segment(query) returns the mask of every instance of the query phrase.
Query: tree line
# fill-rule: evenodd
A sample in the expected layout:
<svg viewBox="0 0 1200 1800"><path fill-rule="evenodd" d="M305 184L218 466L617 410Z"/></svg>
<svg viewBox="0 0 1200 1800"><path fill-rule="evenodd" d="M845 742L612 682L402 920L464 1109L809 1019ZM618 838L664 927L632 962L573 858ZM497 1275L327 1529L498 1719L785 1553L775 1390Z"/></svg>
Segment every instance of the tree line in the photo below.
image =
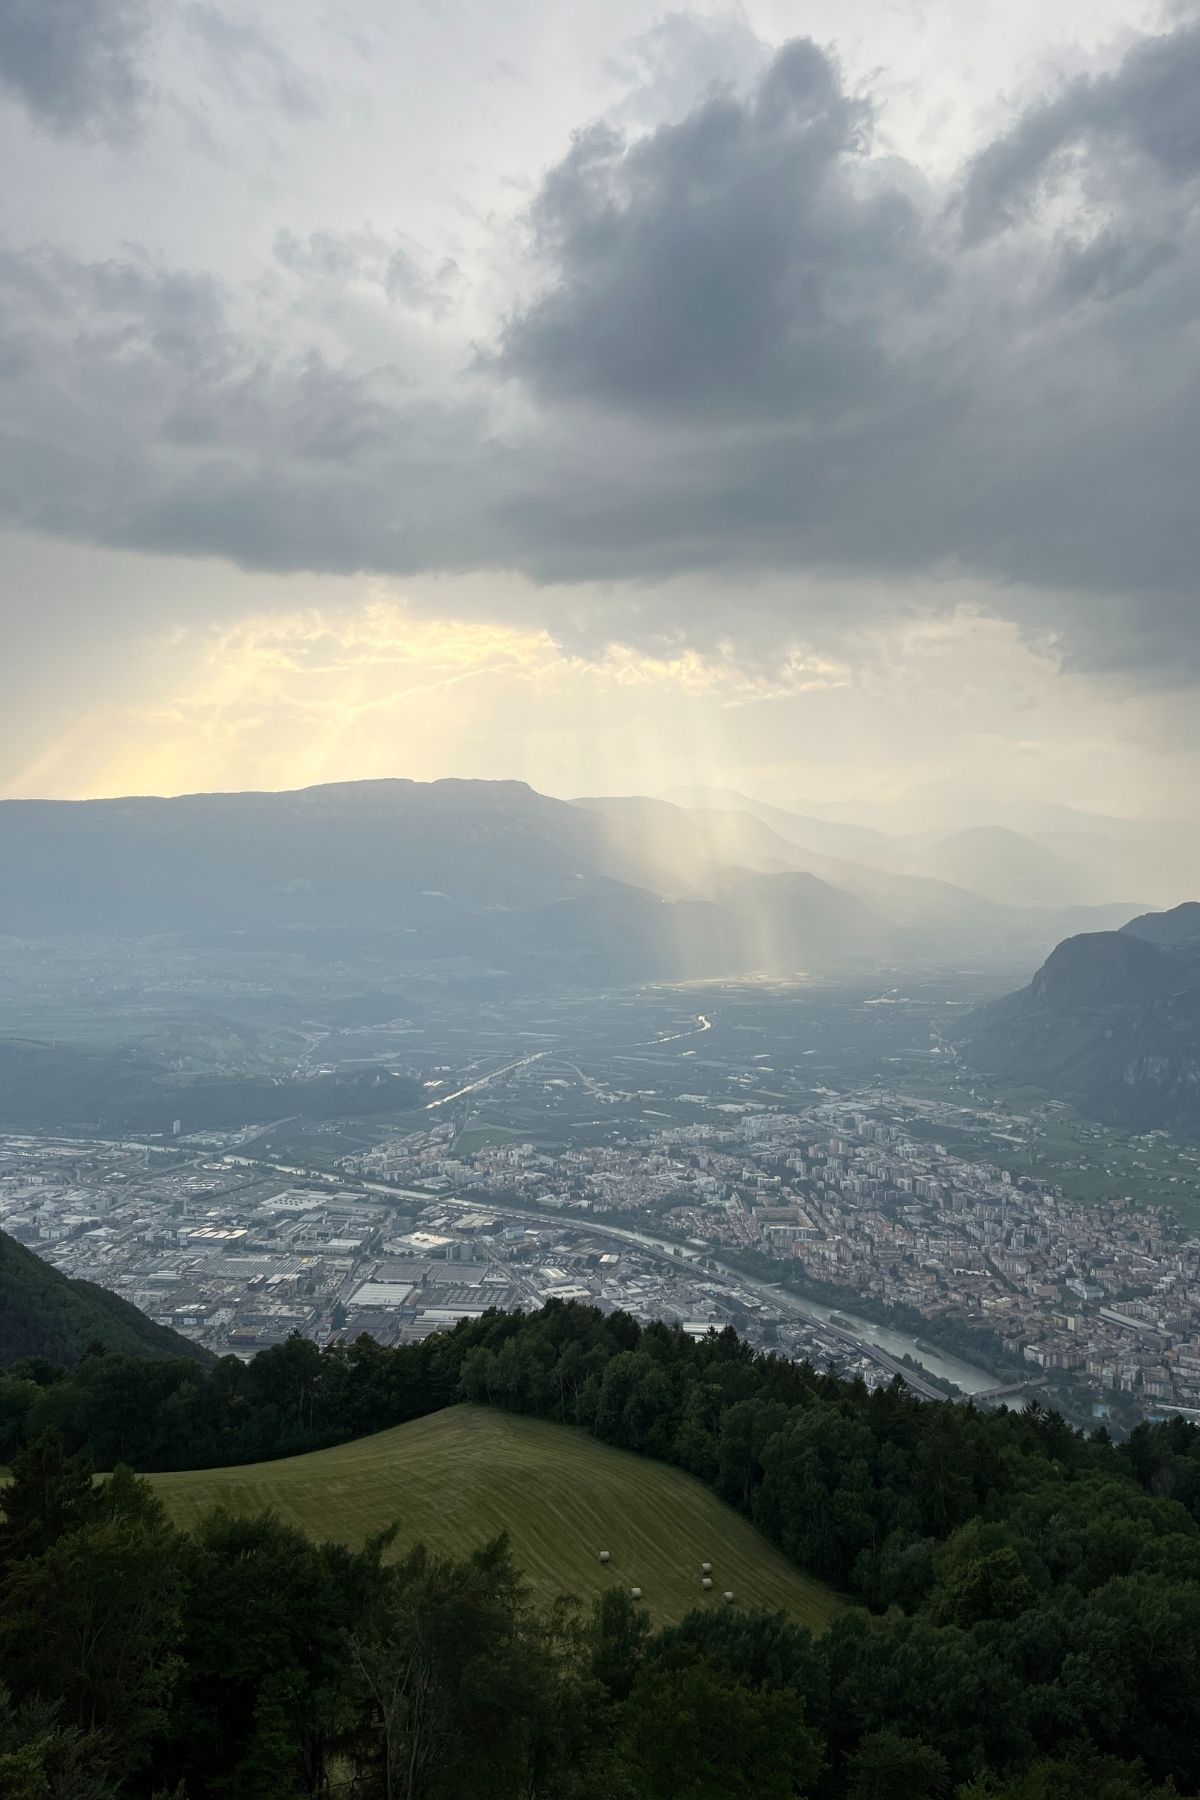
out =
<svg viewBox="0 0 1200 1800"><path fill-rule="evenodd" d="M879 1390L748 1348L731 1330L705 1338L554 1302L533 1316L495 1313L414 1346L388 1351L367 1340L323 1350L296 1339L243 1365L227 1358L210 1369L93 1354L69 1375L28 1364L0 1379L0 1422L17 1477L4 1494L1 1754L44 1763L29 1796L93 1799L89 1788L52 1786L53 1768L104 1750L97 1796L185 1793L189 1800L287 1800L306 1794L452 1795L813 1796L815 1800L1120 1800L1200 1789L1200 1431L1182 1421L1140 1427L1120 1446L1036 1407L1020 1413L919 1401L898 1383ZM747 1516L795 1562L856 1600L817 1640L780 1618L703 1612L673 1631L651 1634L635 1605L614 1591L595 1616L532 1609L502 1545L462 1564L308 1544L273 1521L214 1517L189 1538L170 1531L146 1487L124 1469L93 1489L86 1461L152 1468L280 1454L375 1430L462 1399L540 1416L689 1470ZM474 1629L485 1634L468 1693L450 1666ZM92 1651L86 1680L79 1647L110 1628L123 1656ZM492 1744L484 1770L459 1762Z"/></svg>

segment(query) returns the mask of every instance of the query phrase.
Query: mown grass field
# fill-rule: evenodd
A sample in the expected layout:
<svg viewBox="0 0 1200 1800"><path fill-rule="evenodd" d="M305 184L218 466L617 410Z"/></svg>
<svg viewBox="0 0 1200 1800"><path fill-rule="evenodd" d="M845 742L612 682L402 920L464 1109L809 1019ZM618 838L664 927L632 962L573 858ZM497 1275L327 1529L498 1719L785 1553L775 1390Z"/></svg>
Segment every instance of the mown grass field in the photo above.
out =
<svg viewBox="0 0 1200 1800"><path fill-rule="evenodd" d="M395 1521L400 1527L394 1555L423 1540L433 1552L462 1554L507 1530L515 1558L541 1603L567 1592L588 1603L608 1585L641 1586L647 1612L657 1624L675 1622L697 1606L721 1606L726 1588L744 1605L781 1609L814 1631L825 1627L840 1604L830 1589L798 1572L738 1514L687 1474L596 1442L577 1430L480 1407L459 1406L331 1450L255 1465L150 1476L173 1521L185 1529L216 1504L241 1514L272 1508L280 1518L314 1536L357 1544ZM713 1563L713 1590L706 1594L700 1586L702 1560ZM605 1548L613 1559L606 1568L597 1559Z"/></svg>

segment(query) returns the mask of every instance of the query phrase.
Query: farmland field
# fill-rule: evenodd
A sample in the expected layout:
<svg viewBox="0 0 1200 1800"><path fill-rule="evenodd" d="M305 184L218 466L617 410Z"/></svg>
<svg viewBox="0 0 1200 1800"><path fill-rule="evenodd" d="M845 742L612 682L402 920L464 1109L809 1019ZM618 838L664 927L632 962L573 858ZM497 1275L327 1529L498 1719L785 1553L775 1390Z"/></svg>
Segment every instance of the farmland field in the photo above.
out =
<svg viewBox="0 0 1200 1800"><path fill-rule="evenodd" d="M434 1552L461 1555L507 1530L516 1561L542 1603L568 1592L588 1603L608 1585L641 1586L648 1615L657 1623L675 1622L698 1605L722 1605L722 1591L733 1590L737 1603L782 1610L816 1631L828 1623L840 1603L830 1590L794 1569L749 1523L692 1477L659 1463L599 1444L581 1431L481 1407L459 1406L333 1449L257 1465L154 1475L150 1478L176 1524L187 1528L215 1504L243 1514L272 1507L281 1519L315 1536L357 1544L394 1522L400 1525L394 1555L422 1541ZM701 1561L713 1563L713 1590L701 1590ZM598 1562L601 1549L612 1556L607 1568Z"/></svg>

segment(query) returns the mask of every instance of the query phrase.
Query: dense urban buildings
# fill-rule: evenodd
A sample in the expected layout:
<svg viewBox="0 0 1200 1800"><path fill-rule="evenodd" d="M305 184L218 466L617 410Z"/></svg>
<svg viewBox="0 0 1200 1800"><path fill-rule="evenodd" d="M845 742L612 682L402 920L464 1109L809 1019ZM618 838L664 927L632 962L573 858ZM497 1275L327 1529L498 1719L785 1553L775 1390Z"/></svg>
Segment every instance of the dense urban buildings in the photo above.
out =
<svg viewBox="0 0 1200 1800"><path fill-rule="evenodd" d="M1054 1184L952 1148L962 1109L875 1087L795 1106L693 1091L674 1096L689 1122L623 1118L598 1141L584 1132L557 1144L480 1125L431 1103L413 1129L376 1131L368 1149L288 1161L246 1131L140 1144L23 1135L0 1138L0 1226L69 1273L98 1281L217 1351L246 1355L295 1331L320 1341L366 1331L383 1343L408 1342L494 1307L534 1308L557 1296L673 1321L698 1334L731 1322L755 1340L883 1382L900 1370L924 1392L950 1382L979 1393L1067 1383L1097 1418L1200 1409L1200 1247L1167 1208L1120 1197L1084 1204ZM525 1066L515 1079L553 1104L556 1075ZM910 1331L917 1314L932 1341L888 1333L886 1309ZM1008 1145L1020 1150L1022 1122L1005 1116ZM590 1077L589 1101L620 1098Z"/></svg>

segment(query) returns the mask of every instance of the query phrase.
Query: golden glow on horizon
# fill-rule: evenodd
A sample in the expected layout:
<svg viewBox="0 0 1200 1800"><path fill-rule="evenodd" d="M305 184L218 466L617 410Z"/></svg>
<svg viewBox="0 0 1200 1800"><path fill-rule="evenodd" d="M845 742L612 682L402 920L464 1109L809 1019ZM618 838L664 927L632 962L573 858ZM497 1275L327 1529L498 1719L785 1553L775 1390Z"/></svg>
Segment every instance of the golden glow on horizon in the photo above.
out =
<svg viewBox="0 0 1200 1800"><path fill-rule="evenodd" d="M410 606L390 583L365 581L330 604L261 608L220 626L199 624L130 638L127 653L94 675L79 663L67 704L43 740L24 738L25 762L13 768L0 797L58 797L297 787L321 782L390 776L514 778L556 795L655 793L698 786L733 787L775 802L863 800L889 830L922 829L944 805L961 820L986 803L1054 798L1099 811L1161 813L1180 784L1169 705L1124 699L1059 667L1052 644L1030 641L1015 628L966 606L845 637L836 657L798 645L755 660L725 646L648 651L617 643L590 656L565 653L544 627L433 612L435 598L450 607L449 589Z"/></svg>
<svg viewBox="0 0 1200 1800"><path fill-rule="evenodd" d="M560 792L599 791L598 766L626 786L634 773L651 787L663 778L712 783L724 779L722 711L845 684L846 670L834 662L793 653L769 671L745 671L727 651L708 658L691 649L660 658L615 645L595 659L564 654L546 631L485 622L416 616L396 599L377 593L358 609L256 615L217 632L176 631L156 649L149 673L162 702L99 710L80 719L20 772L6 791L66 797L302 786L323 781L399 774L427 780L444 774L517 776Z"/></svg>

